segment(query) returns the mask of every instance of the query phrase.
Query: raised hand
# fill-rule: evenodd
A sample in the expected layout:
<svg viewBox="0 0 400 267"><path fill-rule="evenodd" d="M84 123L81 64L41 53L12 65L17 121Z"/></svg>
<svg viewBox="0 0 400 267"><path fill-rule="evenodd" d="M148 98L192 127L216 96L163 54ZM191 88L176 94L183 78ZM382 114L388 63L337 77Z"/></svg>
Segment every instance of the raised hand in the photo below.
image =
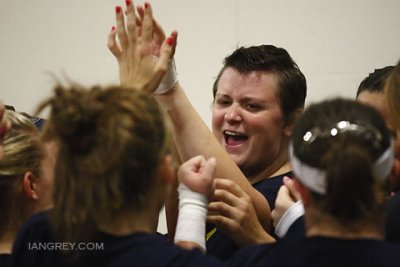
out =
<svg viewBox="0 0 400 267"><path fill-rule="evenodd" d="M145 8L138 12L143 14L138 16L136 15L135 8L131 0L126 0L126 24L124 14L121 7L117 6L115 11L117 27L114 26L108 37L108 46L110 50L117 59L119 64L119 69L121 85L147 91L152 92L156 89L167 70L169 62L173 55L176 43L177 33L173 32L170 37L166 39L160 26L154 24L151 5L145 2ZM157 35L158 46L153 45L153 37ZM153 55L159 55L158 60L155 60ZM115 38L118 37L118 42ZM159 42L164 38L161 43Z"/></svg>
<svg viewBox="0 0 400 267"><path fill-rule="evenodd" d="M273 221L274 226L277 227L276 226L286 211L298 201L301 200L300 193L298 192L292 179L288 177L284 177L283 179L284 185L282 185L278 192L277 197L275 203L275 208L272 212L271 214Z"/></svg>
<svg viewBox="0 0 400 267"><path fill-rule="evenodd" d="M274 242L274 238L265 231L258 220L251 198L243 191L241 187L231 180L223 179L218 178L214 180L215 188L213 200L210 204L209 202L207 221L216 225L230 236L234 240L236 244L240 246L263 243Z"/></svg>
<svg viewBox="0 0 400 267"><path fill-rule="evenodd" d="M207 160L202 156L196 156L183 163L178 170L178 174L179 182L184 184L191 190L195 192L200 193L208 197L211 197L213 190L213 178L216 166L216 162L215 158L210 158Z"/></svg>

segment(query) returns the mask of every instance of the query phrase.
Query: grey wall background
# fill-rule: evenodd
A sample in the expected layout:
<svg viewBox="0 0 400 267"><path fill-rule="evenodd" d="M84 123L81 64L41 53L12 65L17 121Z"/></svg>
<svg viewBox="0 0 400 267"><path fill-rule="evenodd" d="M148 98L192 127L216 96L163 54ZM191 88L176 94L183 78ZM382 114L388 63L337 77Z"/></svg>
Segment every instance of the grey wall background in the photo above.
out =
<svg viewBox="0 0 400 267"><path fill-rule="evenodd" d="M193 104L207 124L210 125L211 90L214 79L222 65L223 58L237 47L263 44L273 44L287 49L305 74L308 84L307 104L329 97L337 96L354 97L358 85L362 79L376 68L396 64L400 57L400 0L339 0L335 1L321 0L205 0L201 1L187 0L152 0L155 15L168 33L174 29L180 31L176 56L179 78ZM67 76L86 85L118 83L117 63L106 48L107 35L114 23L114 5L125 5L123 0L40 0L30 1L14 0L10 1L0 0L0 99L21 111L32 112L40 101L50 94L53 83L50 73L60 76ZM160 231L165 232L165 222L161 220Z"/></svg>

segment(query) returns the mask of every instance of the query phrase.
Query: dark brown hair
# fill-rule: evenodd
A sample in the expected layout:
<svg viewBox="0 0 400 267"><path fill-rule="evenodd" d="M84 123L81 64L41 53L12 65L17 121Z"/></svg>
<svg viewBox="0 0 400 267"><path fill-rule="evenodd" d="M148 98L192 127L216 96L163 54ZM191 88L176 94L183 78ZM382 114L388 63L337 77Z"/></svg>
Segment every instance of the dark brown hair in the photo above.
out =
<svg viewBox="0 0 400 267"><path fill-rule="evenodd" d="M270 72L276 74L278 79L278 94L280 102L280 106L286 120L289 120L290 116L298 109L304 107L307 90L306 79L296 63L285 49L276 47L272 45L258 45L260 46L242 47L238 48L230 55L225 58L223 63L223 67L220 71L213 85L213 94L214 100L218 87L218 83L225 69L232 68L242 73L247 73L253 71L261 71Z"/></svg>
<svg viewBox="0 0 400 267"><path fill-rule="evenodd" d="M333 99L314 104L308 107L295 126L293 131L292 140L295 155L305 164L325 171L327 180L326 194L322 195L314 193L315 205L323 212L330 214L343 224L368 218L383 218L379 215L383 210L386 182L379 182L373 174L373 165L376 161L390 146L390 136L383 119L375 109L352 100L338 99ZM355 125L359 125L359 131L344 131L336 135L330 135L331 131L339 121L347 121ZM308 131L313 131L317 133L315 139L311 142L304 138Z"/></svg>
<svg viewBox="0 0 400 267"><path fill-rule="evenodd" d="M137 90L114 87L101 88L97 87L87 89L73 84L70 89L58 85L55 89L55 95L43 104L40 108L51 106L50 116L43 133L49 139L55 138L60 146L55 171L54 208L51 214L51 220L57 237L65 241L74 242L91 240L99 223L110 220L115 213L124 210L141 210L146 202L146 195L152 187L157 169L168 148L168 134L162 111L152 97Z"/></svg>

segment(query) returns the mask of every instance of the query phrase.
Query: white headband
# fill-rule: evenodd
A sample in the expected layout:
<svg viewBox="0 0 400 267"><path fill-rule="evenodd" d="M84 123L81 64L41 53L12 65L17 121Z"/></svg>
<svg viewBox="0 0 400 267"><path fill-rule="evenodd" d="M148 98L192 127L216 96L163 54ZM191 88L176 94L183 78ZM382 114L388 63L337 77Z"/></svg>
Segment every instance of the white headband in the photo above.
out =
<svg viewBox="0 0 400 267"><path fill-rule="evenodd" d="M308 188L317 193L322 194L326 194L326 172L325 170L310 166L298 159L294 153L293 149L293 145L294 144L290 143L289 148L289 152L290 160L292 167L297 179L298 179ZM394 158L393 152L391 144L375 162L373 168L373 174L376 179L381 180L386 180L390 173L393 163Z"/></svg>

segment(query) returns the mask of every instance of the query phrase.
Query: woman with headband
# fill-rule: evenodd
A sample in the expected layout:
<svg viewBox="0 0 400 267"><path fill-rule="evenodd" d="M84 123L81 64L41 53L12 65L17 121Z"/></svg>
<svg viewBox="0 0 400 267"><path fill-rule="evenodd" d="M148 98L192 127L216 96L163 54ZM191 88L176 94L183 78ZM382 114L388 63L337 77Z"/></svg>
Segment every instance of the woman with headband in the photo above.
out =
<svg viewBox="0 0 400 267"><path fill-rule="evenodd" d="M389 266L398 266L400 262L400 246L383 241L383 228L387 195L387 179L390 174L393 158L390 135L381 116L374 109L350 100L336 99L312 105L307 109L294 128L290 149L290 159L295 175L295 183L304 204L306 227L306 237L297 239L283 239L272 245L262 245L244 249L232 259L229 266Z"/></svg>

